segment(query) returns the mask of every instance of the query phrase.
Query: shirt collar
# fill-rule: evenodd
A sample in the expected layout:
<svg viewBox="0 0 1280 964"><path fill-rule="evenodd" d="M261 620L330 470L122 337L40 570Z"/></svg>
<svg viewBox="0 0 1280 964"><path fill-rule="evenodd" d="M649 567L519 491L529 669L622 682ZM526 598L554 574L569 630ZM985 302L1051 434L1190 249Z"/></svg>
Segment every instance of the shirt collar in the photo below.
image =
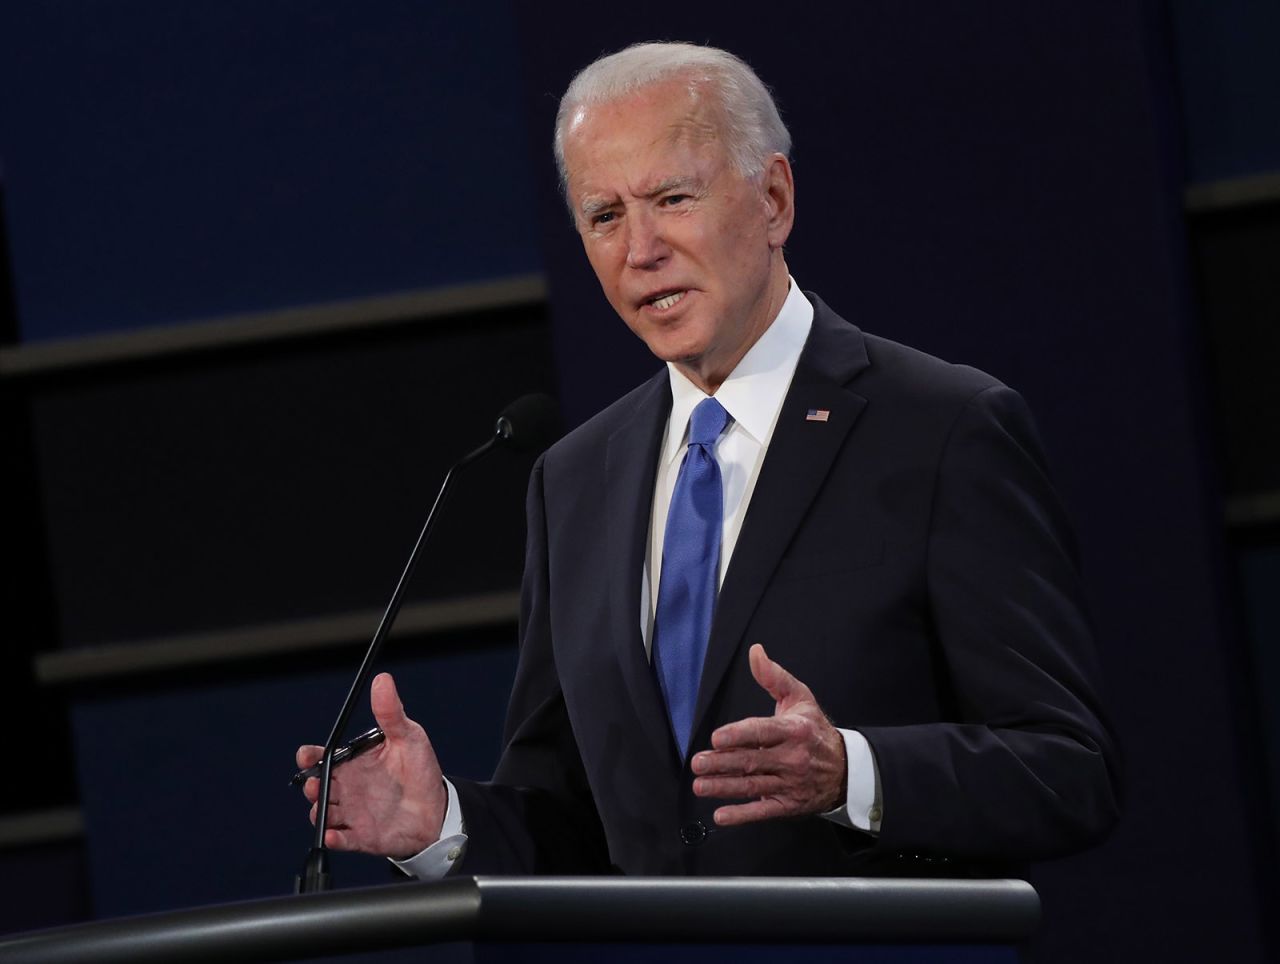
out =
<svg viewBox="0 0 1280 964"><path fill-rule="evenodd" d="M715 396L736 423L761 445L767 440L789 386L812 323L814 309L793 278L789 278L789 290L778 315L717 390ZM672 364L667 363L673 400L662 455L663 463L669 463L684 451L689 421L693 408L707 396Z"/></svg>

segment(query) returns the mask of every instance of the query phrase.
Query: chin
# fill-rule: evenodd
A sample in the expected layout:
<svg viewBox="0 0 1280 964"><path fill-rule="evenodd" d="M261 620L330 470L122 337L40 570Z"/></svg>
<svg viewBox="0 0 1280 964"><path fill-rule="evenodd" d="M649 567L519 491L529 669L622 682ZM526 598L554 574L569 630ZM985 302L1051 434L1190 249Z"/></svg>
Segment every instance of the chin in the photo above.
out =
<svg viewBox="0 0 1280 964"><path fill-rule="evenodd" d="M702 357L703 352L700 346L696 349L687 345L664 343L651 341L646 344L652 353L663 362L677 364L693 365Z"/></svg>
<svg viewBox="0 0 1280 964"><path fill-rule="evenodd" d="M651 352L664 362L679 363L691 363L702 357L708 349L707 339L690 336L696 334L686 329L682 330L673 329L652 331L643 339Z"/></svg>

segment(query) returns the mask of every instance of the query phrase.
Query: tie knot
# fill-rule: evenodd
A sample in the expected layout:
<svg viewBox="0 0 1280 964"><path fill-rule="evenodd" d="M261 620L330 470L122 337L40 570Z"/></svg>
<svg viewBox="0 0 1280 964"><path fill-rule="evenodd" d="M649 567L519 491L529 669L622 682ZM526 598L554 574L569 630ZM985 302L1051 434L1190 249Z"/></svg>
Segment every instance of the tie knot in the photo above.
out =
<svg viewBox="0 0 1280 964"><path fill-rule="evenodd" d="M713 445L725 428L729 421L729 414L713 396L701 401L692 412L689 429L689 445Z"/></svg>

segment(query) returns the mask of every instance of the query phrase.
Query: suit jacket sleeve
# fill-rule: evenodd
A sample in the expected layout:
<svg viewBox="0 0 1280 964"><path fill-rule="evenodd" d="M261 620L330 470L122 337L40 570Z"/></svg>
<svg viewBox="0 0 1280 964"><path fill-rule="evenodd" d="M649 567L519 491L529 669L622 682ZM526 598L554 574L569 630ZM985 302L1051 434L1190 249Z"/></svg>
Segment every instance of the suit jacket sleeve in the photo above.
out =
<svg viewBox="0 0 1280 964"><path fill-rule="evenodd" d="M1047 476L1034 427L1021 397L997 384L979 392L964 405L948 435L938 465L929 525L925 575L939 661L953 701L949 722L859 727L872 746L879 771L884 814L878 848L990 859L1040 859L1074 851L1106 834L1118 812L1116 757L1091 681L1096 679L1091 628L1085 615L1070 528Z"/></svg>
<svg viewBox="0 0 1280 964"><path fill-rule="evenodd" d="M527 502L528 535L522 592L519 665L508 711L503 754L490 784L454 778L468 835L467 854L457 869L468 874L603 873L609 869L607 849L559 684L551 642L545 507L543 497L543 462L540 458L532 471Z"/></svg>

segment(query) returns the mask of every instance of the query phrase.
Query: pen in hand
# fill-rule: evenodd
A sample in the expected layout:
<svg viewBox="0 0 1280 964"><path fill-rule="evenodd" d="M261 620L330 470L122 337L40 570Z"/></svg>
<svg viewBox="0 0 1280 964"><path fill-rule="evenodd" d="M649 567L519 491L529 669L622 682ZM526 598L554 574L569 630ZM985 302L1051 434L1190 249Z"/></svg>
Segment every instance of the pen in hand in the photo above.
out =
<svg viewBox="0 0 1280 964"><path fill-rule="evenodd" d="M333 757L333 766L339 765L384 742L385 735L379 726L373 728L334 750ZM311 777L319 777L324 763L323 757L317 764L295 773L290 782L291 787L302 784Z"/></svg>

